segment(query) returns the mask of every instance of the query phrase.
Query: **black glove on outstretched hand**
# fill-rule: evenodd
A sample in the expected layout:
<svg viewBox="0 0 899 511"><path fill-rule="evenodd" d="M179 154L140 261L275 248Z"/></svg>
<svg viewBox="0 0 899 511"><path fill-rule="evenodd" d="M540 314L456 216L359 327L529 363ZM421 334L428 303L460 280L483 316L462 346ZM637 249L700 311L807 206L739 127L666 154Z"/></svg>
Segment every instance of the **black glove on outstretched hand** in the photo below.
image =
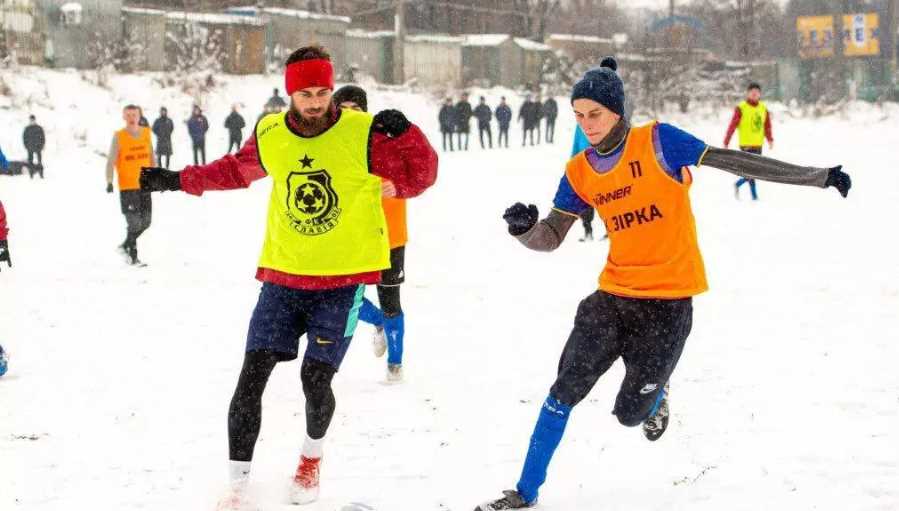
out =
<svg viewBox="0 0 899 511"><path fill-rule="evenodd" d="M845 199L847 197L852 185L850 176L841 170L842 165L829 169L828 176L825 185L827 187L835 187Z"/></svg>
<svg viewBox="0 0 899 511"><path fill-rule="evenodd" d="M181 190L180 172L171 171L164 168L156 167L142 167L140 178L141 191L176 191Z"/></svg>
<svg viewBox="0 0 899 511"><path fill-rule="evenodd" d="M383 133L391 137L398 137L408 130L411 124L402 112L393 109L381 111L374 116L372 129L377 132Z"/></svg>
<svg viewBox="0 0 899 511"><path fill-rule="evenodd" d="M536 224L539 218L539 212L537 206L532 204L527 206L519 202L508 208L503 216L508 225L509 233L514 236L518 236L527 232Z"/></svg>
<svg viewBox="0 0 899 511"><path fill-rule="evenodd" d="M112 183L108 183L106 189L106 193L113 193L113 185Z"/></svg>
<svg viewBox="0 0 899 511"><path fill-rule="evenodd" d="M0 262L6 261L10 267L12 267L10 255L8 245L8 240L0 240Z"/></svg>

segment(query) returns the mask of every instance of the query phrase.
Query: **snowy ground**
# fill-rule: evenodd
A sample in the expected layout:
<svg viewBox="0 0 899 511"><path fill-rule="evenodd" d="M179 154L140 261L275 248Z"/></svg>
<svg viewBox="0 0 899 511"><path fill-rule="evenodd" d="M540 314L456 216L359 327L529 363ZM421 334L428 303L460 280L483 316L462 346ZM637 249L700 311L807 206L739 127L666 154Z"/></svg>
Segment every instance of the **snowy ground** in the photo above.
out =
<svg viewBox="0 0 899 511"><path fill-rule="evenodd" d="M616 365L575 412L540 499L544 511L825 509L892 510L899 508L899 319L899 245L894 236L899 191L898 116L860 108L855 116L814 121L776 116L777 157L820 165L843 163L856 181L850 200L841 200L835 192L761 184L762 202L734 201L731 177L713 169L697 169L693 198L712 291L696 300L694 330L672 382L672 427L659 443L649 444L637 429L623 429L609 413L623 371ZM178 122L188 114L190 98L153 87L148 77L118 77L110 91L84 85L77 74L24 69L4 77L19 97L0 99L0 145L10 158L22 158L19 134L30 110L48 127L47 180L0 177L0 197L8 209L14 269L0 272L0 340L12 355L10 372L0 382L0 510L211 510L226 478L226 409L239 370L247 324L260 285L253 280L270 184L260 181L249 190L195 197L171 193L155 197L153 226L140 242L147 269L126 268L113 251L125 233L117 196L104 194L103 157L124 101L143 103L151 122L162 100ZM383 362L371 357L369 328L361 327L336 384L338 410L326 448L322 501L306 509L329 511L360 501L381 511L466 510L515 483L538 408L547 391L579 300L592 291L607 248L603 243L578 244L579 226L558 253L529 253L507 235L500 214L514 200L533 200L546 212L570 147L573 118L564 114L555 146L442 155L438 186L410 204L411 229L404 303L408 318L407 385L382 386ZM283 490L295 464L304 429L298 363L279 366L265 396L265 419L254 465L254 485L267 510L286 509ZM205 102L211 122L210 158L225 149L224 117L231 102L244 101L250 119L278 79L234 78ZM379 91L369 100L374 108L401 107L436 138L436 102L430 97ZM720 141L729 111L676 121L714 144ZM175 166L187 164L186 128L177 126Z"/></svg>

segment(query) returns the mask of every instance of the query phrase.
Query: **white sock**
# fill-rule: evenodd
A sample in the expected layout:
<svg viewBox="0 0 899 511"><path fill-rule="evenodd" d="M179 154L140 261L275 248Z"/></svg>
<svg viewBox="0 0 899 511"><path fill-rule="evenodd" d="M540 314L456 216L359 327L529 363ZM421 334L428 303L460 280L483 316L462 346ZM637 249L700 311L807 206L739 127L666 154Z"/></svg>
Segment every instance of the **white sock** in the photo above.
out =
<svg viewBox="0 0 899 511"><path fill-rule="evenodd" d="M232 486L246 486L248 482L250 472L251 462L237 461L233 460L229 462L229 475Z"/></svg>
<svg viewBox="0 0 899 511"><path fill-rule="evenodd" d="M318 459L322 458L323 452L324 436L320 439L313 439L307 435L304 442L302 450L302 455L307 458L314 459Z"/></svg>

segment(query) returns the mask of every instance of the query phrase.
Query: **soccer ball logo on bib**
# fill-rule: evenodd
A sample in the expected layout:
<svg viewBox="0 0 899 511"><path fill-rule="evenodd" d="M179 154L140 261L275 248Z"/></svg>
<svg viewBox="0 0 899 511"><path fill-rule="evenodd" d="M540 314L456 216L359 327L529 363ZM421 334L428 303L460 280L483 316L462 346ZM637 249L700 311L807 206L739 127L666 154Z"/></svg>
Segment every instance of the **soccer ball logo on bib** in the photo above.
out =
<svg viewBox="0 0 899 511"><path fill-rule="evenodd" d="M287 199L287 213L296 231L301 234L311 236L325 234L336 227L341 213L338 203L338 197L331 184L331 176L325 169L315 171L290 173L287 179L288 194Z"/></svg>

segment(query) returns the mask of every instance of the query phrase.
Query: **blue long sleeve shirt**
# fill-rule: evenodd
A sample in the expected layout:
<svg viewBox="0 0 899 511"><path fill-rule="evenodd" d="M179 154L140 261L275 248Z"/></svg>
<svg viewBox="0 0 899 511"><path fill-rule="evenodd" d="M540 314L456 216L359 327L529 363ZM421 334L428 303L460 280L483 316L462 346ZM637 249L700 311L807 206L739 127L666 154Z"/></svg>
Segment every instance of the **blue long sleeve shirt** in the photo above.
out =
<svg viewBox="0 0 899 511"><path fill-rule="evenodd" d="M0 148L0 167L4 170L8 170L9 164L4 154Z"/></svg>
<svg viewBox="0 0 899 511"><path fill-rule="evenodd" d="M679 182L683 182L682 167L699 165L708 145L696 137L669 124L658 123L653 133L653 141L656 157L664 171ZM581 129L577 126L572 151L572 157L587 150L587 159L595 171L601 174L611 171L619 162L623 152L624 142L609 153L602 154L590 145L589 141ZM567 177L563 175L554 199L554 208L569 213L579 215L593 206L583 201L574 191Z"/></svg>

